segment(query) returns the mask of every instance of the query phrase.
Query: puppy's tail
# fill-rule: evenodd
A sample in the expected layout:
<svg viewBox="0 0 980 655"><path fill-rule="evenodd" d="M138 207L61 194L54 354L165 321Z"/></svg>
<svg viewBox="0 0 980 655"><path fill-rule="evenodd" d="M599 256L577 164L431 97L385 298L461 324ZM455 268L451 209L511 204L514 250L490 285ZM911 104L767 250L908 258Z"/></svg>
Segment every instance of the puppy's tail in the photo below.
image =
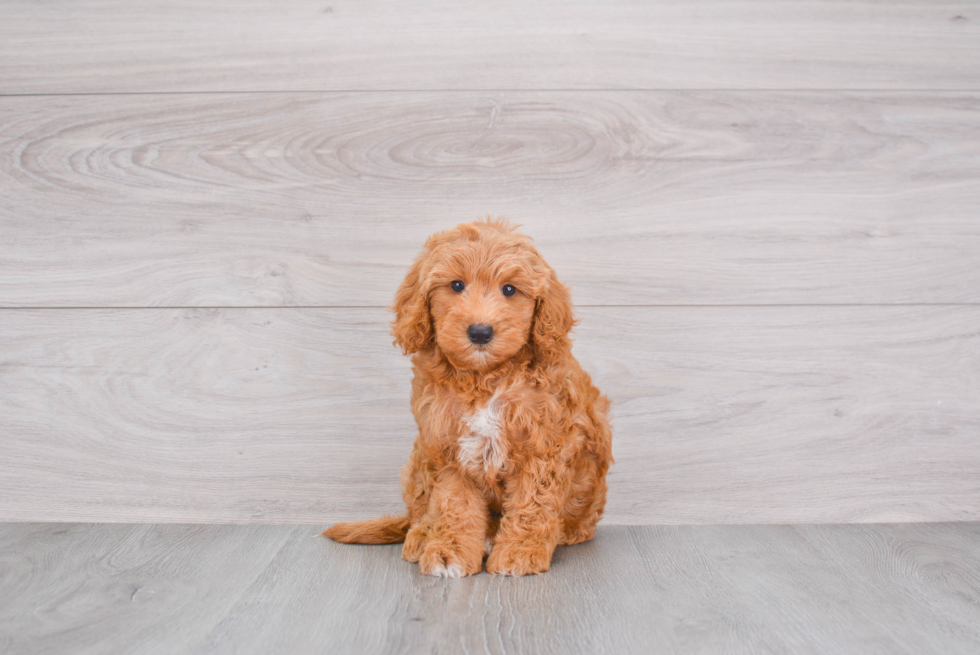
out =
<svg viewBox="0 0 980 655"><path fill-rule="evenodd" d="M403 543L410 526L409 517L395 517L385 516L379 518L357 522L344 522L336 524L322 533L325 536L342 543L377 544Z"/></svg>

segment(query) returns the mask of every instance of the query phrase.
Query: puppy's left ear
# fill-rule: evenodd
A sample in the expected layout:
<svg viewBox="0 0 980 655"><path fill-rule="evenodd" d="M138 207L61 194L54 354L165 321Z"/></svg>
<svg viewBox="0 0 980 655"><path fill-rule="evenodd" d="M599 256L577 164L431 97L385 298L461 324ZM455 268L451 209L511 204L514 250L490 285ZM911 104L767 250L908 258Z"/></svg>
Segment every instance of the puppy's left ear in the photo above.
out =
<svg viewBox="0 0 980 655"><path fill-rule="evenodd" d="M545 361L556 361L567 355L571 347L569 334L575 322L568 288L558 280L555 272L551 270L548 277L548 282L543 292L537 299L532 331L532 341L538 358Z"/></svg>
<svg viewBox="0 0 980 655"><path fill-rule="evenodd" d="M394 344L400 347L404 354L411 354L423 349L431 340L434 334L429 307L428 290L423 271L427 255L425 251L413 264L397 292L392 310L396 315L391 324L391 333L394 338Z"/></svg>

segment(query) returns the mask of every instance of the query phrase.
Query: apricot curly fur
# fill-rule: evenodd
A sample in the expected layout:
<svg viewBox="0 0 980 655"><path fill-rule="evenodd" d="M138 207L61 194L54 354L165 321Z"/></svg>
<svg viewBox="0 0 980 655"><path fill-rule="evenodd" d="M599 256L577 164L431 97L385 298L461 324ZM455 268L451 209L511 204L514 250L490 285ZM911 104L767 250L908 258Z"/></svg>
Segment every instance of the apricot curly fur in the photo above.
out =
<svg viewBox="0 0 980 655"><path fill-rule="evenodd" d="M323 534L338 541L353 543L403 543L403 558L418 563L424 574L453 577L479 573L484 563L490 573L514 575L537 574L548 570L555 547L591 539L604 508L607 487L605 477L612 460L607 398L598 391L571 353L570 331L575 324L569 292L527 238L504 220L487 218L430 236L396 293L392 326L393 342L412 357L414 375L411 403L419 431L401 478L407 516L337 524ZM494 337L486 344L473 343L467 334L471 325L491 326ZM503 294L504 285L513 286L514 294Z"/></svg>

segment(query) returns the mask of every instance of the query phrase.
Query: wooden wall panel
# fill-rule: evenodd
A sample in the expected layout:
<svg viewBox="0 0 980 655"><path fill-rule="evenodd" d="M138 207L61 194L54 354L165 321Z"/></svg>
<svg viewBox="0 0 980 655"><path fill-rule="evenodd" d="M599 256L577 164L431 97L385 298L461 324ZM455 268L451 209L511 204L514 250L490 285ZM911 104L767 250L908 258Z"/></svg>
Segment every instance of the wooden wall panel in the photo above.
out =
<svg viewBox="0 0 980 655"><path fill-rule="evenodd" d="M526 89L673 88L977 89L980 85L980 19L976 3L927 0L900 2L767 2L756 0L604 2L553 0L531 3L512 0L491 5L473 0L414 3L401 2L230 0L206 3L77 1L36 3L29 0L6 1L0 14L0 92L10 94L337 90L522 88Z"/></svg>
<svg viewBox="0 0 980 655"><path fill-rule="evenodd" d="M0 306L385 306L427 235L489 212L520 221L583 305L980 302L980 95L919 93L551 92L463 93L175 95L0 98Z"/></svg>
<svg viewBox="0 0 980 655"><path fill-rule="evenodd" d="M384 310L410 261L430 233L489 212L520 222L574 292L583 317L576 351L615 402L616 452L608 519L614 523L978 520L980 516L980 380L976 328L980 303L980 20L976 2L715 1L482 3L225 0L206 3L12 0L0 10L0 520L319 522L399 510L397 475L412 440L407 363L390 345Z"/></svg>
<svg viewBox="0 0 980 655"><path fill-rule="evenodd" d="M280 309L0 310L0 407L1 520L319 523L400 511L397 477L415 436L408 406L410 368L390 343L382 309ZM614 402L614 455L607 519L612 524L980 520L980 307L908 307L582 308L575 353Z"/></svg>

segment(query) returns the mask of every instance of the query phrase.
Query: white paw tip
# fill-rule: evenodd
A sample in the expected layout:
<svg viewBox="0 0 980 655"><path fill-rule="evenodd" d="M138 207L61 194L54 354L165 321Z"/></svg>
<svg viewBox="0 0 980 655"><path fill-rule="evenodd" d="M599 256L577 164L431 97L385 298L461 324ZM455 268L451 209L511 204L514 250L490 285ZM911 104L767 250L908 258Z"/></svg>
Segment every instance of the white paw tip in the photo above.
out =
<svg viewBox="0 0 980 655"><path fill-rule="evenodd" d="M458 578L462 577L462 571L459 565L454 563L447 566L445 565L439 564L433 567L431 574L436 577L451 578Z"/></svg>

